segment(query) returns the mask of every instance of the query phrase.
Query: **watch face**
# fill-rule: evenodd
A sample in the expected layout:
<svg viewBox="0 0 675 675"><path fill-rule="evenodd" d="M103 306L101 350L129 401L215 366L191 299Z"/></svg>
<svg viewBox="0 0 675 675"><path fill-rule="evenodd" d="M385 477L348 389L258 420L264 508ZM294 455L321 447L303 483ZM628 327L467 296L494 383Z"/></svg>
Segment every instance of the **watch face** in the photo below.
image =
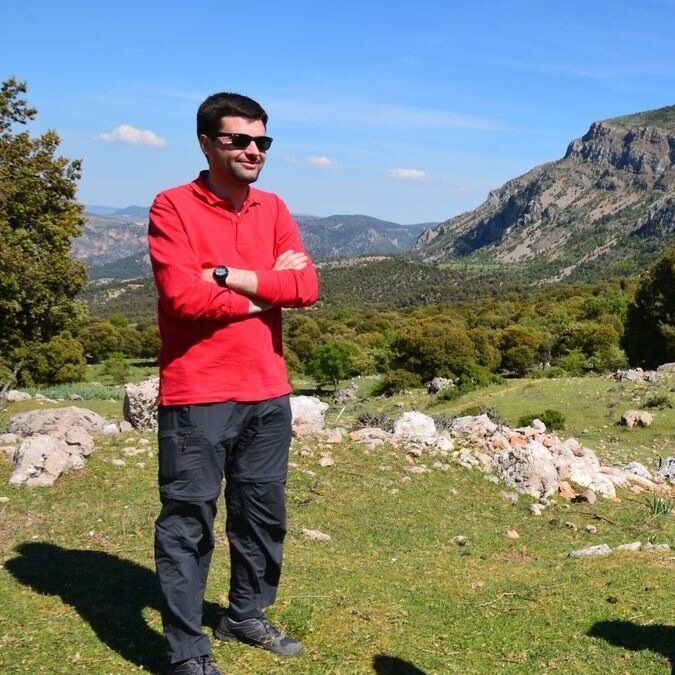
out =
<svg viewBox="0 0 675 675"><path fill-rule="evenodd" d="M219 284L225 284L229 271L225 266L218 266L214 268L213 275L215 281Z"/></svg>

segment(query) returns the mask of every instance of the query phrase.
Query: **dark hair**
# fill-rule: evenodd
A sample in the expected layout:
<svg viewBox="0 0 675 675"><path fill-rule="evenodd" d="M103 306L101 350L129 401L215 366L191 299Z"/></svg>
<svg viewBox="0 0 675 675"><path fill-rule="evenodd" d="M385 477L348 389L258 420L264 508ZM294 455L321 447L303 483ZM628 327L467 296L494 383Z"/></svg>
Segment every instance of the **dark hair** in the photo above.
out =
<svg viewBox="0 0 675 675"><path fill-rule="evenodd" d="M197 136L204 134L211 137L220 130L220 121L223 116L240 117L251 120L261 120L266 127L268 119L267 113L257 102L250 98L236 93L223 92L210 95L200 106L197 113Z"/></svg>

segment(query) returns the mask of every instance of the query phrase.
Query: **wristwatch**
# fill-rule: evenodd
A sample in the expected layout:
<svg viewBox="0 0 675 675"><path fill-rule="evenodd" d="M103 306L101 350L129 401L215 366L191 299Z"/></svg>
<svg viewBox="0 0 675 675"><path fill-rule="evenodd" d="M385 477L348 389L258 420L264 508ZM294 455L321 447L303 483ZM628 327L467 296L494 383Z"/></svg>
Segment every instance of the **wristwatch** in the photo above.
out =
<svg viewBox="0 0 675 675"><path fill-rule="evenodd" d="M227 287L227 280L229 273L229 271L227 267L220 265L215 267L212 274L213 278L218 285L223 287Z"/></svg>

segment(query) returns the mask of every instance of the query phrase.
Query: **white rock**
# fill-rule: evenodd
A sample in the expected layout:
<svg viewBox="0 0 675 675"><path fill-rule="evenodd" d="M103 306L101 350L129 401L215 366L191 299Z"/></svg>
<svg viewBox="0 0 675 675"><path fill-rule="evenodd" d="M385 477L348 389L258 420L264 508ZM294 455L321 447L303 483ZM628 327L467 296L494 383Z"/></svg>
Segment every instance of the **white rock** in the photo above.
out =
<svg viewBox="0 0 675 675"><path fill-rule="evenodd" d="M559 484L559 477L551 453L539 442L530 440L525 448L512 447L509 451L495 455L498 473L504 482L514 488L521 493L530 495L536 498L550 496L556 492Z"/></svg>
<svg viewBox="0 0 675 675"><path fill-rule="evenodd" d="M126 462L124 460L115 458L115 459L112 460L112 465L115 466L122 467L126 466Z"/></svg>
<svg viewBox="0 0 675 675"><path fill-rule="evenodd" d="M318 530L308 529L303 528L301 531L303 536L307 539L315 541L324 542L331 541L331 536Z"/></svg>
<svg viewBox="0 0 675 675"><path fill-rule="evenodd" d="M432 442L436 435L436 429L434 421L431 417L415 411L410 411L405 413L394 422L394 439L400 440L411 441Z"/></svg>
<svg viewBox="0 0 675 675"><path fill-rule="evenodd" d="M454 432L462 434L473 434L485 436L493 434L499 428L486 414L478 416L471 416L459 417L453 420L451 426Z"/></svg>
<svg viewBox="0 0 675 675"><path fill-rule="evenodd" d="M159 393L159 378L155 376L149 378L138 384L125 384L125 397L123 405L124 418L134 429L153 430L157 428L157 404Z"/></svg>
<svg viewBox="0 0 675 675"><path fill-rule="evenodd" d="M650 552L667 552L671 550L670 545L666 543L656 544L647 543L643 550Z"/></svg>
<svg viewBox="0 0 675 675"><path fill-rule="evenodd" d="M57 438L43 434L39 434L25 439L18 447L14 454L14 468L8 483L15 485L24 484L30 487L52 485L61 474L72 468L72 460L66 444Z"/></svg>
<svg viewBox="0 0 675 675"><path fill-rule="evenodd" d="M292 416L293 433L297 436L303 436L318 433L324 428L325 422L325 413L329 407L327 403L321 401L317 397L303 396L291 396L290 401Z"/></svg>
<svg viewBox="0 0 675 675"><path fill-rule="evenodd" d="M6 400L9 402L18 402L28 400L32 398L29 393L16 390L9 390L6 394Z"/></svg>
<svg viewBox="0 0 675 675"><path fill-rule="evenodd" d="M319 459L319 465L323 467L329 467L334 465L335 461L332 457L328 456L324 456Z"/></svg>
<svg viewBox="0 0 675 675"><path fill-rule="evenodd" d="M569 557L574 558L598 556L602 556L610 554L612 551L610 547L606 544L601 544L582 549L574 550L569 553Z"/></svg>
<svg viewBox="0 0 675 675"><path fill-rule="evenodd" d="M641 542L637 541L632 543L624 544L620 545L616 547L615 551L626 551L633 552L640 551L642 547Z"/></svg>
<svg viewBox="0 0 675 675"><path fill-rule="evenodd" d="M645 411L633 410L629 410L624 412L621 418L621 424L629 428L632 428L637 426L642 427L646 427L651 425L653 421L653 416L649 413Z"/></svg>
<svg viewBox="0 0 675 675"><path fill-rule="evenodd" d="M118 425L114 423L109 423L104 426L101 431L102 434L108 436L118 435L120 433Z"/></svg>

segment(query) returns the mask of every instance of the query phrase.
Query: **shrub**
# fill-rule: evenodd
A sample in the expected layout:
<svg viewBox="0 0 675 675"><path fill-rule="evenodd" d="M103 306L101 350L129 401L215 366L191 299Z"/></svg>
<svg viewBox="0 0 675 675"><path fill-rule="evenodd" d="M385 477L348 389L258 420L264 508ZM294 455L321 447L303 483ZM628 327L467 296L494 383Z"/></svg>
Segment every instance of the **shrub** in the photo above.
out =
<svg viewBox="0 0 675 675"><path fill-rule="evenodd" d="M359 414L355 421L354 428L357 429L369 427L376 427L392 433L394 429L394 419L390 416L383 412L373 413L366 412Z"/></svg>
<svg viewBox="0 0 675 675"><path fill-rule="evenodd" d="M538 419L545 424L548 430L563 430L566 422L564 415L558 411L553 409L546 409L543 413L534 415L525 415L519 418L516 426L521 427L530 426L535 419Z"/></svg>
<svg viewBox="0 0 675 675"><path fill-rule="evenodd" d="M659 394L649 397L644 404L644 408L659 409L672 408L673 406L668 395L666 394Z"/></svg>
<svg viewBox="0 0 675 675"><path fill-rule="evenodd" d="M29 350L24 350L23 357L23 366L19 374L20 383L27 386L61 384L85 380L86 370L86 364L81 344L71 336L67 331L57 336L52 338L46 343L35 346Z"/></svg>
<svg viewBox="0 0 675 675"><path fill-rule="evenodd" d="M420 387L422 383L419 375L403 369L395 369L385 374L380 381L373 393L377 395L391 396L399 393L403 391Z"/></svg>
<svg viewBox="0 0 675 675"><path fill-rule="evenodd" d="M111 354L106 360L104 364L103 371L106 375L110 376L115 384L123 384L127 381L130 371L129 365L124 358L123 354L117 352Z"/></svg>

